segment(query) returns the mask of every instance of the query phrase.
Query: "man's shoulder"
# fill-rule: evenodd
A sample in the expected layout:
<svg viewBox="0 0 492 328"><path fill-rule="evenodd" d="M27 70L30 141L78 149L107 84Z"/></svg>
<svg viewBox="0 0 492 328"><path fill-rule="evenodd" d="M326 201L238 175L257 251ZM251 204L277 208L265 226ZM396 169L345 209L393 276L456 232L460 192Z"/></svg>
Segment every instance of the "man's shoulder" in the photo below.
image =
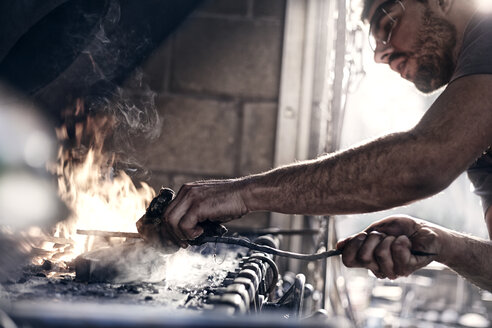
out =
<svg viewBox="0 0 492 328"><path fill-rule="evenodd" d="M451 82L461 77L474 74L492 74L492 61L489 59L492 58L492 12L481 12L479 11L472 16L466 28L463 39L463 43L458 57L455 71L451 80Z"/></svg>
<svg viewBox="0 0 492 328"><path fill-rule="evenodd" d="M480 35L485 34L491 33L490 27L492 26L492 11L486 11L488 12L481 11L477 11L471 18L466 27L464 35L464 41L469 38L480 37Z"/></svg>

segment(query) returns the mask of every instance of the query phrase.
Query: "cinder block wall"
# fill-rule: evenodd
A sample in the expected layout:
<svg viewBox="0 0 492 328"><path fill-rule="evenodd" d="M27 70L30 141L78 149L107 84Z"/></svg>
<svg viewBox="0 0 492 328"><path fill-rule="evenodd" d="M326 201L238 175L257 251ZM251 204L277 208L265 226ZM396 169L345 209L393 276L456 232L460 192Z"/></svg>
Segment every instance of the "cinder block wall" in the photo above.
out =
<svg viewBox="0 0 492 328"><path fill-rule="evenodd" d="M142 145L142 156L147 158L145 165L152 171L150 183L153 187L168 186L177 190L183 183L202 179L231 178L267 170L273 167L277 109L279 89L285 4L285 0L208 0L190 16L173 36L162 45L144 65L144 72L151 89L157 92L157 107L164 124L160 138L155 142ZM257 213L235 223L261 227L268 225L269 214Z"/></svg>

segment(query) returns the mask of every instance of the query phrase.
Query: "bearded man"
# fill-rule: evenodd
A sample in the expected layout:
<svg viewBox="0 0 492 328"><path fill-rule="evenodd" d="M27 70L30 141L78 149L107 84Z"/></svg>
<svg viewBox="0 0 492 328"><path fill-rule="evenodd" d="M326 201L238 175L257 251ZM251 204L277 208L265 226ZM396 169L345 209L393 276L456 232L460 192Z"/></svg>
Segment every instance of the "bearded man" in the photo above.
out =
<svg viewBox="0 0 492 328"><path fill-rule="evenodd" d="M286 166L262 173L231 180L217 180L185 184L164 214L166 229L162 229L163 236L184 247L203 232L198 223L205 220L226 221L253 211L272 211L291 214L332 215L378 211L406 204L435 194L444 189L465 170L469 169L470 176L483 200L489 234L492 234L492 211L487 211L492 202L492 156L487 152L492 142L492 14L478 11L479 3L472 0L364 0L363 19L370 24L371 43L376 61L388 65L423 92L428 93L447 85L416 126L407 131L387 135L357 147ZM434 260L444 263L482 288L492 290L492 262L487 259L492 253L492 243L468 236L412 218L403 216L387 218L372 225L366 230L339 243L338 248L343 250L343 262L348 266L366 267L374 272L376 276L393 278L410 273ZM436 254L432 256L413 256L415 250Z"/></svg>

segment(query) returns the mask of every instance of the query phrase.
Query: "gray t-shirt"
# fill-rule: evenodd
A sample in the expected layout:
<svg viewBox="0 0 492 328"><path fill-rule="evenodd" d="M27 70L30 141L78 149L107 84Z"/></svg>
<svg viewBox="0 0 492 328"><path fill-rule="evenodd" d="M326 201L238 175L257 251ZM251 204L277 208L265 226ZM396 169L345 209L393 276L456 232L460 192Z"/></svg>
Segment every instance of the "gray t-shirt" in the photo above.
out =
<svg viewBox="0 0 492 328"><path fill-rule="evenodd" d="M468 24L464 34L463 45L458 58L456 69L451 79L451 82L461 77L476 74L492 74L492 13L485 13L477 12L472 18ZM481 197L484 213L492 204L492 151L490 148L466 171L475 188L474 192Z"/></svg>
<svg viewBox="0 0 492 328"><path fill-rule="evenodd" d="M492 12L487 13L477 12L472 18L466 27L463 40L463 44L459 54L455 71L450 81L451 82L461 77L476 74L492 74Z"/></svg>

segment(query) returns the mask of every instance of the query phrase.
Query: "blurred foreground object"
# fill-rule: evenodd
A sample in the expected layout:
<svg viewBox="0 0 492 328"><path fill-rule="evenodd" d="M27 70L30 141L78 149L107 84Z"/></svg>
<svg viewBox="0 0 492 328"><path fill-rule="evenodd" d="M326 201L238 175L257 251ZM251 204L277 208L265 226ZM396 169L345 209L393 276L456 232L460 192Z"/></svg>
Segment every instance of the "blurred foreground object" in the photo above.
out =
<svg viewBox="0 0 492 328"><path fill-rule="evenodd" d="M6 225L16 229L36 225L44 226L53 223L53 220L58 219L63 208L57 196L56 184L46 170L46 164L54 158L55 143L54 132L49 124L41 117L32 104L29 103L4 86L0 84L0 225Z"/></svg>
<svg viewBox="0 0 492 328"><path fill-rule="evenodd" d="M66 209L58 197L57 192L56 182L46 170L46 164L53 159L55 146L54 130L39 114L34 106L0 83L0 250L0 281L11 276L24 261L29 248L27 228L35 226L42 228L46 228L63 218L66 213Z"/></svg>

